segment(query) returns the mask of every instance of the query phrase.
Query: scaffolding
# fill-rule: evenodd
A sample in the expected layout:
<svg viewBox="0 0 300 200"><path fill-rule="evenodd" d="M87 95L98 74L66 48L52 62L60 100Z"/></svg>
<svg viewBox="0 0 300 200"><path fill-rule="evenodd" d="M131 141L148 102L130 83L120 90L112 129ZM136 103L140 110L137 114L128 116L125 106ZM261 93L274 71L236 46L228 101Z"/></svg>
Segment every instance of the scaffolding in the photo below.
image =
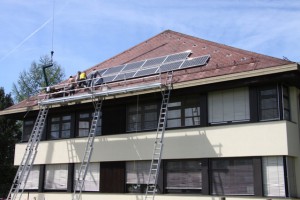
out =
<svg viewBox="0 0 300 200"><path fill-rule="evenodd" d="M110 96L114 96L135 93L141 93L152 90L161 90L166 85L162 83L162 77L160 73L155 75L131 80L124 80L117 83L113 83L97 85L91 84L91 87L80 88L76 88L72 91L68 89L68 83L52 86L52 88L59 88L54 91L50 91L46 92L48 88L42 88L43 91L38 96L39 113L30 137L22 160L19 167L7 198L10 200L21 199L31 169L34 163L42 133L44 129L49 108L55 105L63 105L67 103L82 102L82 101L93 102L97 99L98 101L96 105L92 123L84 155L77 178L74 189L73 198L75 200L80 199L81 193L84 183L93 149L93 144L98 121L101 115L102 102L105 97ZM168 82L169 76L166 76L166 83ZM94 83L95 79L91 79L92 83Z"/></svg>
<svg viewBox="0 0 300 200"><path fill-rule="evenodd" d="M7 198L9 200L15 200L17 197L18 193L20 193L19 198L20 200L24 190L29 174L34 162L37 153L38 147L44 128L49 108L48 106L42 106L41 105L40 110L33 129L27 144L24 155L21 162L19 166L12 185Z"/></svg>

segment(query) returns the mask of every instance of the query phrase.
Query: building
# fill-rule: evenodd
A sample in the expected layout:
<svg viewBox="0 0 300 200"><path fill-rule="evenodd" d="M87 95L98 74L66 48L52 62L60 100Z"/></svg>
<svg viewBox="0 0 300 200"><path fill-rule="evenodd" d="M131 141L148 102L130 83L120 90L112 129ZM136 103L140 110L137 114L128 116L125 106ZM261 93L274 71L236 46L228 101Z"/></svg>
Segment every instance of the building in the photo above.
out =
<svg viewBox="0 0 300 200"><path fill-rule="evenodd" d="M20 165L26 146L39 110L39 103L50 102L50 107L41 141L23 195L28 195L29 199L71 199L78 170L84 154L94 108L96 93L106 94L102 104L101 121L97 125L94 147L81 199L124 200L143 199L147 183L162 99L160 83L166 80L167 73L158 73L164 71L173 71L171 92L169 101L160 172L158 179L157 200L232 199L275 199L279 198L296 199L300 197L300 148L299 128L300 118L299 112L300 76L299 67L297 63L247 51L208 41L172 31L167 30L87 70L88 74L95 68L102 74L104 83L100 89L91 91L84 89L78 90L73 96L45 98L45 96L32 97L1 112L0 114L15 118L23 121L23 141L15 146L15 165ZM140 73L138 78L132 78L134 73ZM126 67L133 70L126 73Z"/></svg>

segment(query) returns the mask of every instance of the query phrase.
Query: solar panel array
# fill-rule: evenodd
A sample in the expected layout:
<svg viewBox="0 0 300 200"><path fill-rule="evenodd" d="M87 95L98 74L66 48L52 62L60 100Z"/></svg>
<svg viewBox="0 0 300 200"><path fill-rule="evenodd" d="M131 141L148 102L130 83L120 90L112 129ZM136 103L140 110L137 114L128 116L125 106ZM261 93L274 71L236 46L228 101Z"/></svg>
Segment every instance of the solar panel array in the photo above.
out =
<svg viewBox="0 0 300 200"><path fill-rule="evenodd" d="M107 83L125 80L139 77L148 76L160 73L193 67L206 65L209 60L210 56L211 55L207 55L194 58L188 58L192 51L187 51L179 53L160 57L158 57L146 60L121 65L104 70L100 70L99 72L103 78L98 79L95 84Z"/></svg>

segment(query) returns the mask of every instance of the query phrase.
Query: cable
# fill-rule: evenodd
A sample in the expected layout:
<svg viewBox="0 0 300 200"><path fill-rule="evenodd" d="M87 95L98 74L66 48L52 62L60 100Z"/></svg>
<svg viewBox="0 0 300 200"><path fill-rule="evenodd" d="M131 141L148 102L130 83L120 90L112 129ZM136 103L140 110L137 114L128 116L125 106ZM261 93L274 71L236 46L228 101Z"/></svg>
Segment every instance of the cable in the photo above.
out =
<svg viewBox="0 0 300 200"><path fill-rule="evenodd" d="M52 49L51 54L53 55L52 51L53 52L55 51L53 50L54 48L54 26L55 22L54 18L55 14L54 15L55 11L55 0L53 0L53 4L52 17Z"/></svg>

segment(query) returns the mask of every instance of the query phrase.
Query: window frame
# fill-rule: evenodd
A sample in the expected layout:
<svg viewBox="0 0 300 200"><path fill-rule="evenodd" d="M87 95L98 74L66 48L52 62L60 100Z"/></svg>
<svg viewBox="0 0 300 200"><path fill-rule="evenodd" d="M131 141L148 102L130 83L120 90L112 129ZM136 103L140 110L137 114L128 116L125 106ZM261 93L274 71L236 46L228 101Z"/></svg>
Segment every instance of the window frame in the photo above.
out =
<svg viewBox="0 0 300 200"><path fill-rule="evenodd" d="M255 166L253 157L236 157L232 158L214 158L210 159L210 179L211 195L223 195L242 196L256 196L256 187L255 170ZM246 190L250 189L251 191L251 188L247 188L252 186L252 191L247 194L248 193L240 193L236 192L236 193L232 192L232 190L239 190L238 189L226 188L231 192L227 193L224 188L224 186L226 187L227 186L234 187L234 184L230 183L225 183L226 179L225 177L221 178L222 182L220 187L222 187L221 191L221 193L215 190L218 190L214 188L220 185L214 185L215 183L218 184L218 181L215 181L214 176L214 171L217 172L227 172L226 177L228 173L230 173L237 174L235 175L227 176L231 179L229 181L234 182L236 187L237 186L239 187L244 184L238 180L242 181L242 178L247 181L247 180L250 182L249 178L252 178L252 185L250 186L246 186ZM253 164L249 165L250 168L251 166L252 170L253 171L248 171L244 170L244 173L248 173L252 173L252 176L241 176L240 173L243 173L243 169L236 169L236 162L240 162L242 160L247 160ZM214 168L214 162L223 162L220 167L218 167ZM231 172L229 171L228 166L229 167L232 166L232 168ZM220 179L220 174L218 176ZM225 162L227 162L227 166ZM248 179L244 178L247 177ZM227 169L224 168L227 167Z"/></svg>
<svg viewBox="0 0 300 200"><path fill-rule="evenodd" d="M258 117L259 121L264 122L262 121L267 121L280 120L280 113L281 115L280 108L280 98L279 89L278 85L270 85L268 86L259 87L258 90ZM276 102L274 105L278 106L277 107L267 108L262 108L262 103L264 99L273 99L271 98L276 98ZM271 110L272 109L275 111L277 111L277 117L275 116L276 117L265 118L262 116L263 114L262 112L267 110ZM267 91L269 90L275 90L276 94L270 95L263 95L267 97L265 98L263 98L261 94L263 91Z"/></svg>
<svg viewBox="0 0 300 200"><path fill-rule="evenodd" d="M200 95L189 95L187 96L183 96L177 97L173 99L170 99L168 106L168 111L166 121L166 128L170 129L174 128L193 127L203 126L203 124L201 124L202 116L201 118L202 113L201 106L201 100ZM193 115L190 116L186 114L187 109L197 109L198 115L195 116ZM187 125L187 119L192 119L194 118L198 118L198 124L191 125ZM169 124L171 120L179 120L181 125L169 126ZM178 117L171 117L170 114L173 111L178 111L179 115ZM172 103L173 104L175 105L173 107Z"/></svg>
<svg viewBox="0 0 300 200"><path fill-rule="evenodd" d="M64 115L54 115L49 117L48 122L49 126L48 127L47 139L50 140L64 139L68 139L74 137L74 115L71 113ZM65 130L69 130L69 134L68 137L63 137L63 131L67 131ZM58 126L58 130L56 131L52 131L52 125L56 125ZM69 123L69 129L63 129L63 125L67 123ZM58 137L56 138L52 137L52 133L54 132L58 132ZM55 118L59 119L56 121L51 121ZM71 117L68 119L62 119L65 117Z"/></svg>
<svg viewBox="0 0 300 200"><path fill-rule="evenodd" d="M66 192L68 189L68 185L70 180L69 175L69 171L70 169L68 164L48 164L50 165L45 165L44 179L43 188L44 191L62 192ZM48 181L47 176L47 170L50 170L46 168L49 167L59 167L58 171L61 170L66 172L64 172L65 178L64 183L65 187L63 188L49 188L51 187L45 188L48 186L47 181ZM55 177L53 180L57 180ZM61 168L65 168L66 169L61 169ZM56 169L53 170L56 171ZM55 183L52 183L52 184L56 183L53 181Z"/></svg>
<svg viewBox="0 0 300 200"><path fill-rule="evenodd" d="M159 116L159 109L160 107L156 101L152 101L154 102L141 102L137 104L130 104L126 106L126 132L132 132L149 131L157 129L157 125ZM146 120L147 114L153 114L155 119L151 120ZM152 127L147 127L146 123L153 123ZM135 129L130 127L132 126L130 125L135 125L136 127ZM150 106L150 107L155 106L155 108L146 109ZM136 120L132 120L135 116Z"/></svg>
<svg viewBox="0 0 300 200"><path fill-rule="evenodd" d="M275 85L270 85L262 86L258 87L257 92L257 102L258 117L258 121L262 122L267 121L286 120L290 121L291 119L290 97L290 94L289 87L283 84L273 84ZM271 109L276 110L277 113L276 116L267 118L263 118L262 113L261 103L263 98L260 96L261 91L268 90L272 90L270 89L275 90L276 94L273 94L273 98L277 97L276 98L276 107L270 108L269 107L269 111ZM269 99L271 99L271 95L269 95ZM272 103L268 103L269 106ZM266 110L268 109L263 109Z"/></svg>
<svg viewBox="0 0 300 200"><path fill-rule="evenodd" d="M28 141L30 137L35 124L35 120L33 119L26 119L28 120L24 120L23 123L23 129L21 141L24 142L28 142ZM27 136L26 137L26 138L23 137ZM26 123L31 123L29 124Z"/></svg>
<svg viewBox="0 0 300 200"><path fill-rule="evenodd" d="M94 112L90 110L91 111L84 111L77 113L76 118L76 125L77 129L76 130L76 134L75 136L79 138L82 137L88 137L88 135L90 131L92 123L93 117ZM79 135L80 131L80 122L87 122L89 123L88 128L84 128L87 130L87 135ZM98 124L96 130L96 136L101 136L102 134L102 112L100 112L100 120L99 118ZM80 117L81 115L85 115L85 114L89 116L87 117ZM99 132L99 128L100 126L100 130Z"/></svg>
<svg viewBox="0 0 300 200"><path fill-rule="evenodd" d="M100 192L100 186L101 188L100 181L100 163L98 162L91 162L90 164L86 175L84 184L82 190L84 192ZM89 190L85 188L85 184L92 182L88 179L90 179L96 175L98 175L99 176L95 178L97 182L96 184L97 190ZM74 163L73 184L74 184L73 187L75 191L76 177L77 179L79 169L81 165L81 163ZM90 165L94 165L94 167L95 168L91 169ZM98 170L96 172L90 170L96 170L94 169ZM77 191L79 191L78 189Z"/></svg>
<svg viewBox="0 0 300 200"><path fill-rule="evenodd" d="M149 176L149 171L151 163L151 161L149 160L145 160L141 161L127 161L125 164L125 176L126 192L129 193L144 193L146 192L147 184ZM128 180L130 176L131 179L129 180ZM136 177L136 180L131 180L134 179L135 179Z"/></svg>
<svg viewBox="0 0 300 200"><path fill-rule="evenodd" d="M174 194L186 193L193 194L206 194L208 180L207 179L207 163L206 159L177 159L175 160L165 160L164 163L164 191L165 193ZM195 172L200 174L198 178L201 179L200 187L198 188L193 188L189 186L191 188L185 187L168 187L168 177L169 173L181 173L186 175L181 176L186 179L184 181L181 179L176 180L179 181L178 184L182 184L186 181L195 181ZM193 163L200 163L200 170L199 168L193 169L192 168L186 169L187 165L188 162ZM176 165L180 165L179 168L175 166L172 170L167 168L170 163L179 163ZM192 175L188 176L189 173L192 173ZM193 178L193 180L190 179ZM184 183L187 184L189 183Z"/></svg>
<svg viewBox="0 0 300 200"><path fill-rule="evenodd" d="M208 113L207 120L209 125L231 124L232 123L246 123L251 121L251 111L250 109L251 105L250 92L250 88L246 86L247 87L238 87L229 89L219 90L208 92L207 97L207 115ZM240 91L243 91L243 96L245 101L242 102L244 107L244 111L246 112L242 113L245 115L244 119L235 119L236 115L239 111L235 111L240 107L237 107L234 103L234 98L238 97ZM225 109L229 109L224 104L224 96L227 96L228 94L232 94L233 101L232 102L232 108L233 112L231 112L227 113ZM216 108L221 101L222 103L222 110L220 111L222 115L223 120L214 120L214 112L215 106ZM230 114L234 116L233 117L232 120L224 120L225 117L231 118L226 115ZM213 103L213 95L218 95L214 97L218 100L217 105ZM223 100L219 100L221 95L222 99ZM227 101L230 102L232 101Z"/></svg>

